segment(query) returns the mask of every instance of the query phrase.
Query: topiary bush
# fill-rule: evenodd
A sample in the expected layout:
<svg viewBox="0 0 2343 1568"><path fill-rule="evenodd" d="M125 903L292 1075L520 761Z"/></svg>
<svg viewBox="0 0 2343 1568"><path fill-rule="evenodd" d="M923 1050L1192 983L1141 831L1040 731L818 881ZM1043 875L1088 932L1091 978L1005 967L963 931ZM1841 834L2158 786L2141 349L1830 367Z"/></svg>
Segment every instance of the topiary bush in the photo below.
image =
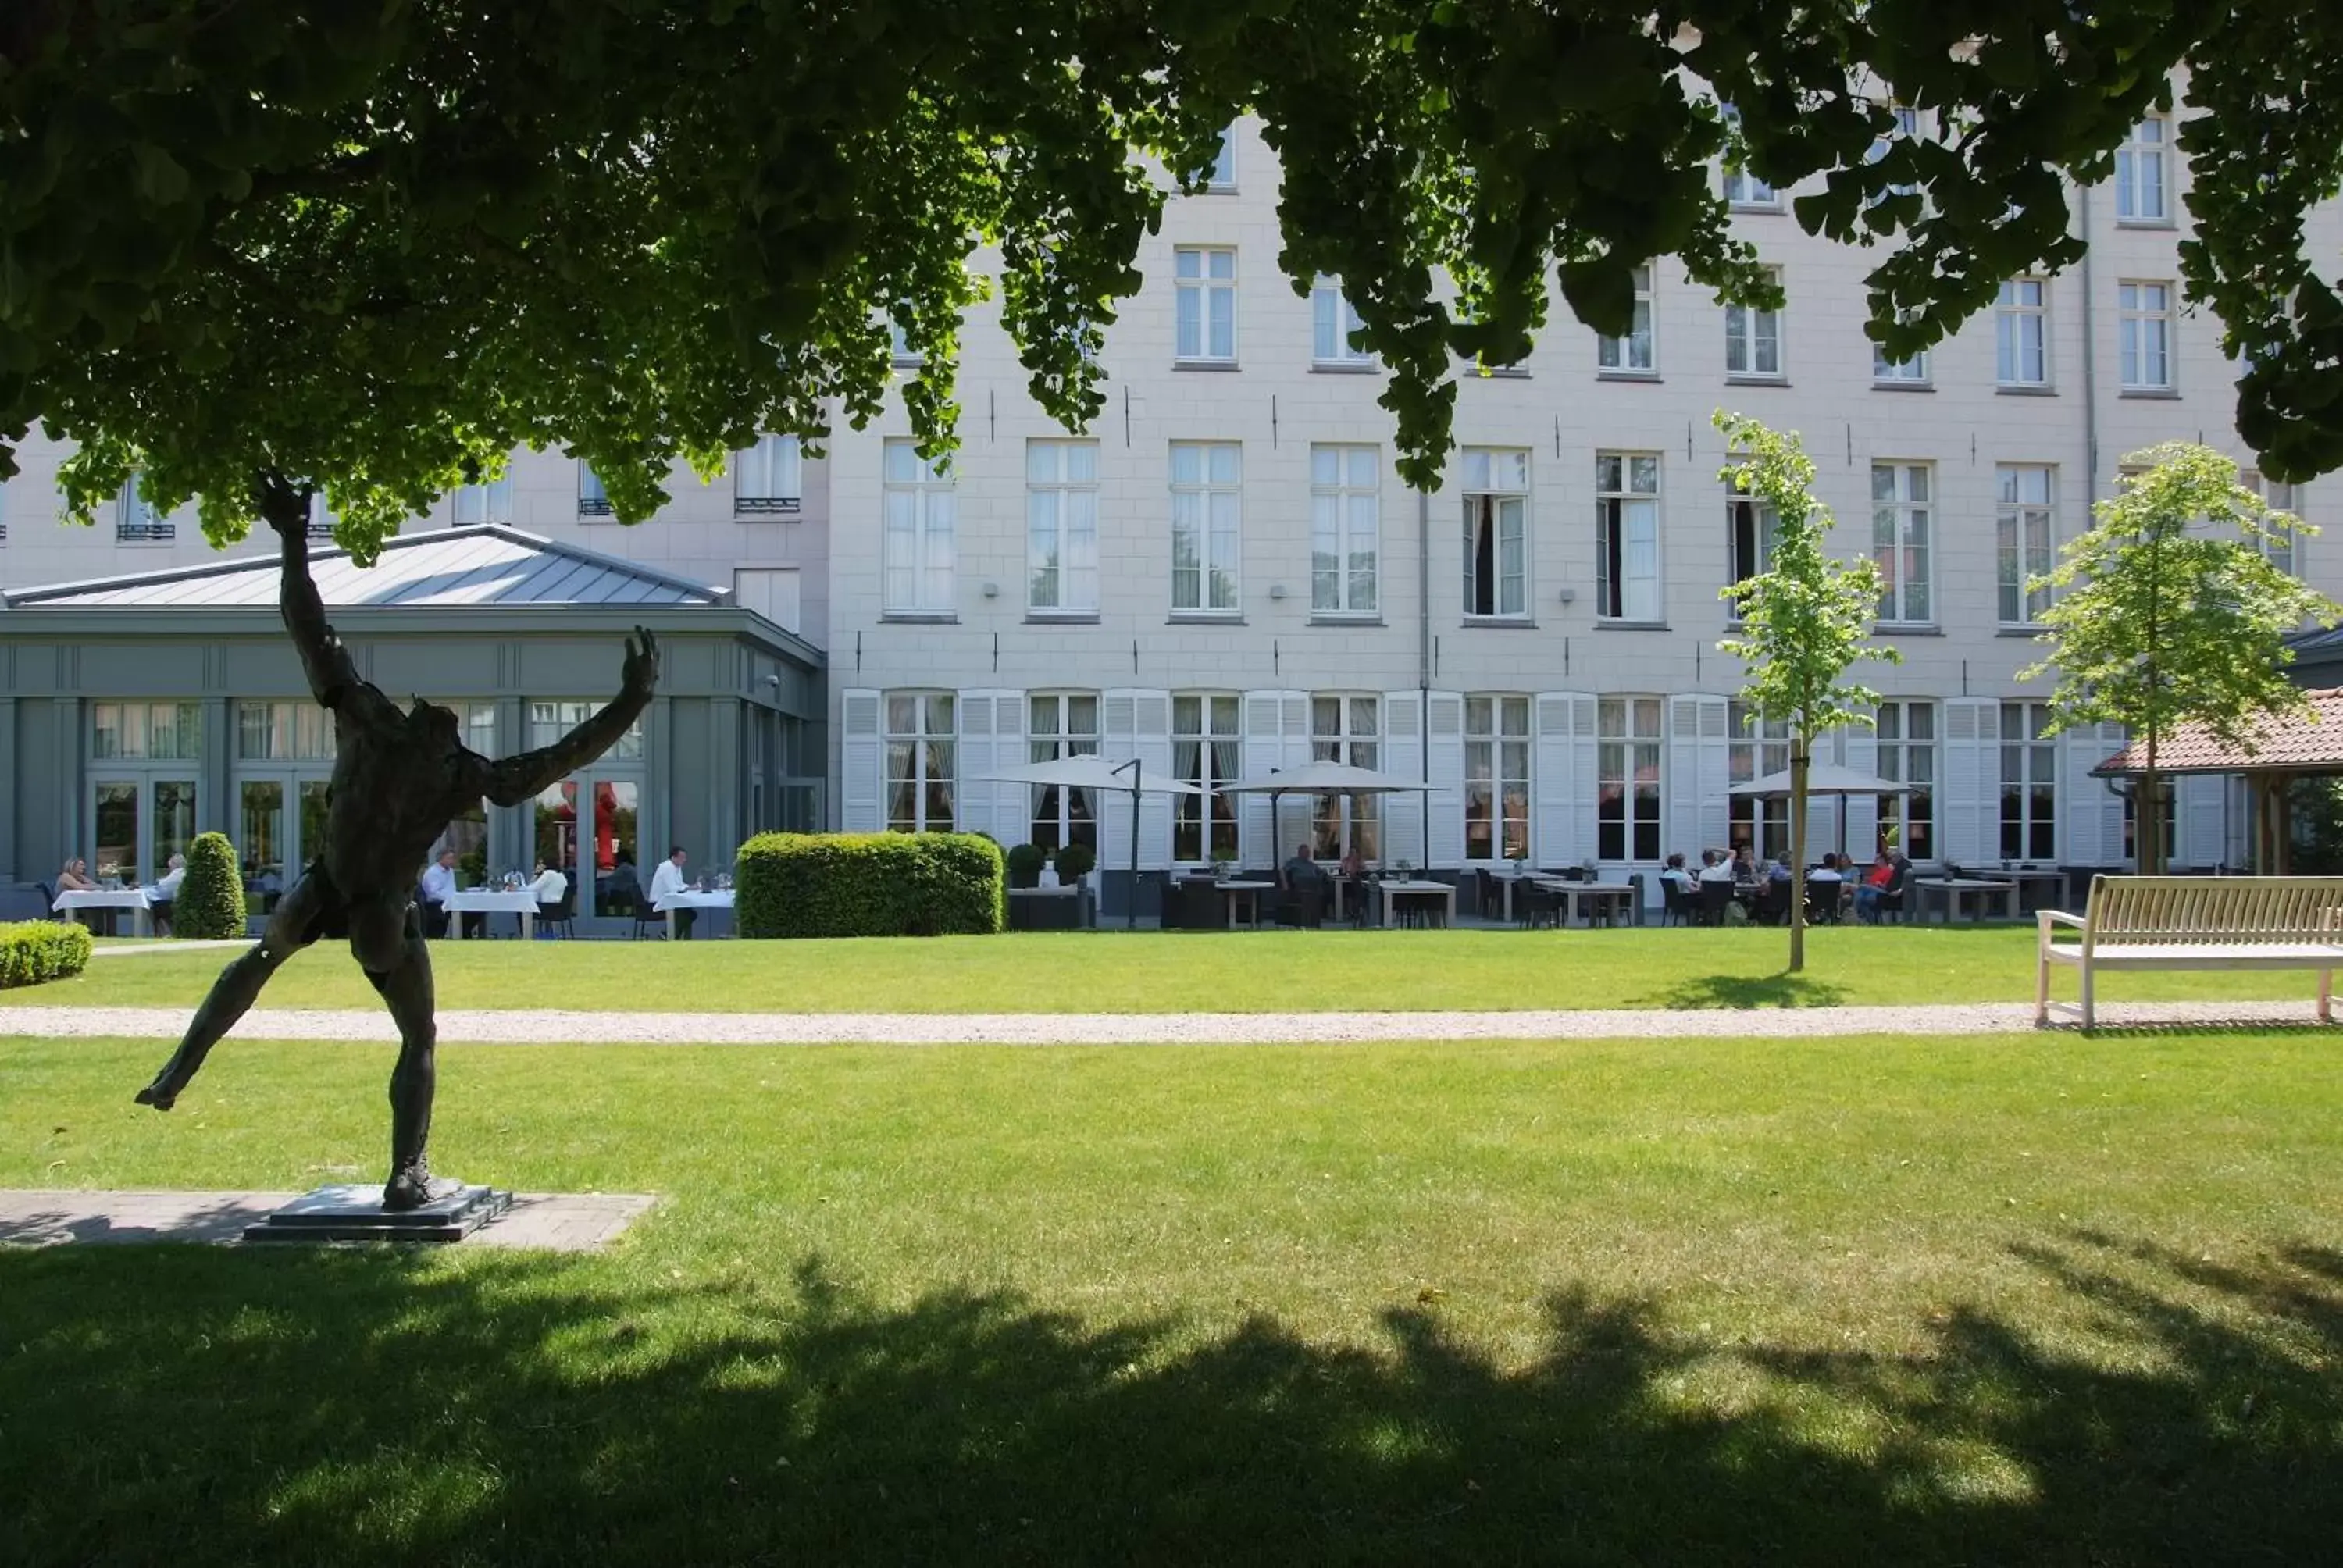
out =
<svg viewBox="0 0 2343 1568"><path fill-rule="evenodd" d="M740 848L735 870L735 926L741 938L830 937L993 933L1002 930L1005 911L1005 865L1000 846L980 834L822 834L766 833Z"/></svg>
<svg viewBox="0 0 2343 1568"><path fill-rule="evenodd" d="M198 834L187 847L186 870L173 907L171 924L173 935L186 939L216 940L242 938L246 932L246 911L241 873L234 846L224 833L214 831Z"/></svg>
<svg viewBox="0 0 2343 1568"><path fill-rule="evenodd" d="M35 920L0 924L0 989L26 986L78 975L88 962L94 947L90 932L80 925L51 920Z"/></svg>
<svg viewBox="0 0 2343 1568"><path fill-rule="evenodd" d="M1038 846L1029 843L1022 843L1008 850L1004 858L1011 888L1031 888L1038 885L1040 872L1047 863L1047 852Z"/></svg>
<svg viewBox="0 0 2343 1568"><path fill-rule="evenodd" d="M1061 883L1071 884L1089 873L1097 865L1097 857L1090 848L1078 844L1067 844L1057 849L1054 865Z"/></svg>

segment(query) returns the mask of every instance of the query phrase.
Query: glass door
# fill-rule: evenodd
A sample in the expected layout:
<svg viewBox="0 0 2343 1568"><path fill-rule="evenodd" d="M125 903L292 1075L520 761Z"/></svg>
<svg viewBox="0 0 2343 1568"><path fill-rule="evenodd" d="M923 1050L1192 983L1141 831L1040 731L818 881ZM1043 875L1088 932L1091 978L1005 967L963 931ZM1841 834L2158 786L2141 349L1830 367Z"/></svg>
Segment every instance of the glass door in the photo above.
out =
<svg viewBox="0 0 2343 1568"><path fill-rule="evenodd" d="M297 872L298 861L294 858L286 809L290 780L284 777L244 778L237 780L238 831L236 838L247 900L261 913L270 912L276 899Z"/></svg>
<svg viewBox="0 0 2343 1568"><path fill-rule="evenodd" d="M99 779L93 784L92 822L94 829L90 874L102 884L116 881L126 884L137 881L142 843L142 782L136 779Z"/></svg>
<svg viewBox="0 0 2343 1568"><path fill-rule="evenodd" d="M632 777L588 775L593 806L593 832L581 846L583 864L572 882L581 892L577 905L580 913L603 912L615 869L623 862L632 868L634 886L647 889L649 879L644 873L639 835L640 782ZM614 913L633 911L622 909L608 911Z"/></svg>

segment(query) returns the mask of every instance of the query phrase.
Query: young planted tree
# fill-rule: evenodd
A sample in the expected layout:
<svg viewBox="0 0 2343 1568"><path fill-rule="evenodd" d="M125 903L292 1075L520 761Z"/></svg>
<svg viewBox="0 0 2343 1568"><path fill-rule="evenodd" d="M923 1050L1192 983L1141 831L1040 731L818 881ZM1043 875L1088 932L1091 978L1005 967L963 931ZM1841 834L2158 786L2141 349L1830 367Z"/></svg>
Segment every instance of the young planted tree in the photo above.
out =
<svg viewBox="0 0 2343 1568"><path fill-rule="evenodd" d="M1759 719L1785 721L1790 734L1792 869L1789 971L1802 971L1805 953L1807 794L1813 741L1831 728L1874 722L1878 694L1845 679L1850 666L1865 658L1900 663L1897 649L1866 642L1878 617L1882 581L1874 561L1830 557L1823 542L1835 519L1811 490L1815 470L1797 435L1776 433L1755 418L1720 411L1714 419L1731 450L1746 454L1723 470L1725 481L1757 499L1776 519L1775 541L1765 570L1722 590L1742 624L1738 633L1722 639L1718 647L1746 667L1741 696Z"/></svg>
<svg viewBox="0 0 2343 1568"><path fill-rule="evenodd" d="M2159 747L2176 725L2193 720L2231 745L2249 746L2261 720L2306 707L2306 699L2283 673L2293 657L2284 639L2310 622L2332 626L2343 608L2268 560L2265 547L2316 531L2240 485L2235 462L2203 446L2177 442L2130 454L2116 496L2097 505L2095 527L2066 546L2056 568L2028 585L2058 596L2040 618L2050 655L2019 673L2026 680L2054 670L2059 678L2049 700L2051 730L2102 722L2119 723L2142 743L2145 766L2135 792L2137 865L2143 874L2161 873L2170 850L2164 838Z"/></svg>

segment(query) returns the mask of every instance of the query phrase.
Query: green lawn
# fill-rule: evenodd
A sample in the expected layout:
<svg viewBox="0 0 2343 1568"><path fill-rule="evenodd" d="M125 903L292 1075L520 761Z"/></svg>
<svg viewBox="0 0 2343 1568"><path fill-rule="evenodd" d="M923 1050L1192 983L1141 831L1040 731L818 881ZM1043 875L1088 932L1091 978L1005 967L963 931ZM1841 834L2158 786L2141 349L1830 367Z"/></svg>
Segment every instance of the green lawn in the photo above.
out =
<svg viewBox="0 0 2343 1568"><path fill-rule="evenodd" d="M1780 930L1449 931L1104 932L792 942L440 942L432 949L441 1005L458 1009L585 1009L615 1010L1137 1012L1759 1006L2030 1000L2035 934L2023 930L1910 928L1832 930L1811 933L1806 974L1782 977L1787 939ZM97 959L81 980L0 994L5 1005L195 1005L230 953L214 950ZM2105 1000L2309 999L2316 979L2306 972L2119 975L2101 981ZM379 1004L341 943L323 943L295 957L264 995L262 1006L373 1008ZM2063 996L2072 997L2072 972L2057 976Z"/></svg>
<svg viewBox="0 0 2343 1568"><path fill-rule="evenodd" d="M587 1258L134 1248L0 1251L0 1563L1341 1562L2275 1563L2328 1559L2343 1520L2343 1085L2328 1035L2305 1030L2185 1035L1096 1050L456 1047L443 1050L440 1167L528 1189L658 1191L667 1202L614 1253ZM230 1042L169 1118L131 1106L157 1042L0 1040L0 1186L306 1186L381 1161L383 1047Z"/></svg>

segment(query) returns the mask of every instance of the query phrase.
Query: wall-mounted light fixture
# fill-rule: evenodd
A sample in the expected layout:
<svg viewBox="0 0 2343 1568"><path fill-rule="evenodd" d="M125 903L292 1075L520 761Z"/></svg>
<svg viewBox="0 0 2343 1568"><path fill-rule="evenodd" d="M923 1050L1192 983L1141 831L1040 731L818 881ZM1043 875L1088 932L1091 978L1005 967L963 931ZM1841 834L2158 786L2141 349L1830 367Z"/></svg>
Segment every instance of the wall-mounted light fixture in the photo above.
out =
<svg viewBox="0 0 2343 1568"><path fill-rule="evenodd" d="M983 583L981 591L984 598L990 599L998 598L1000 593L998 582L987 580Z"/></svg>
<svg viewBox="0 0 2343 1568"><path fill-rule="evenodd" d="M1280 583L1272 585L1269 589L1269 598L1274 601L1282 601L1286 597L1287 591L1283 584Z"/></svg>

